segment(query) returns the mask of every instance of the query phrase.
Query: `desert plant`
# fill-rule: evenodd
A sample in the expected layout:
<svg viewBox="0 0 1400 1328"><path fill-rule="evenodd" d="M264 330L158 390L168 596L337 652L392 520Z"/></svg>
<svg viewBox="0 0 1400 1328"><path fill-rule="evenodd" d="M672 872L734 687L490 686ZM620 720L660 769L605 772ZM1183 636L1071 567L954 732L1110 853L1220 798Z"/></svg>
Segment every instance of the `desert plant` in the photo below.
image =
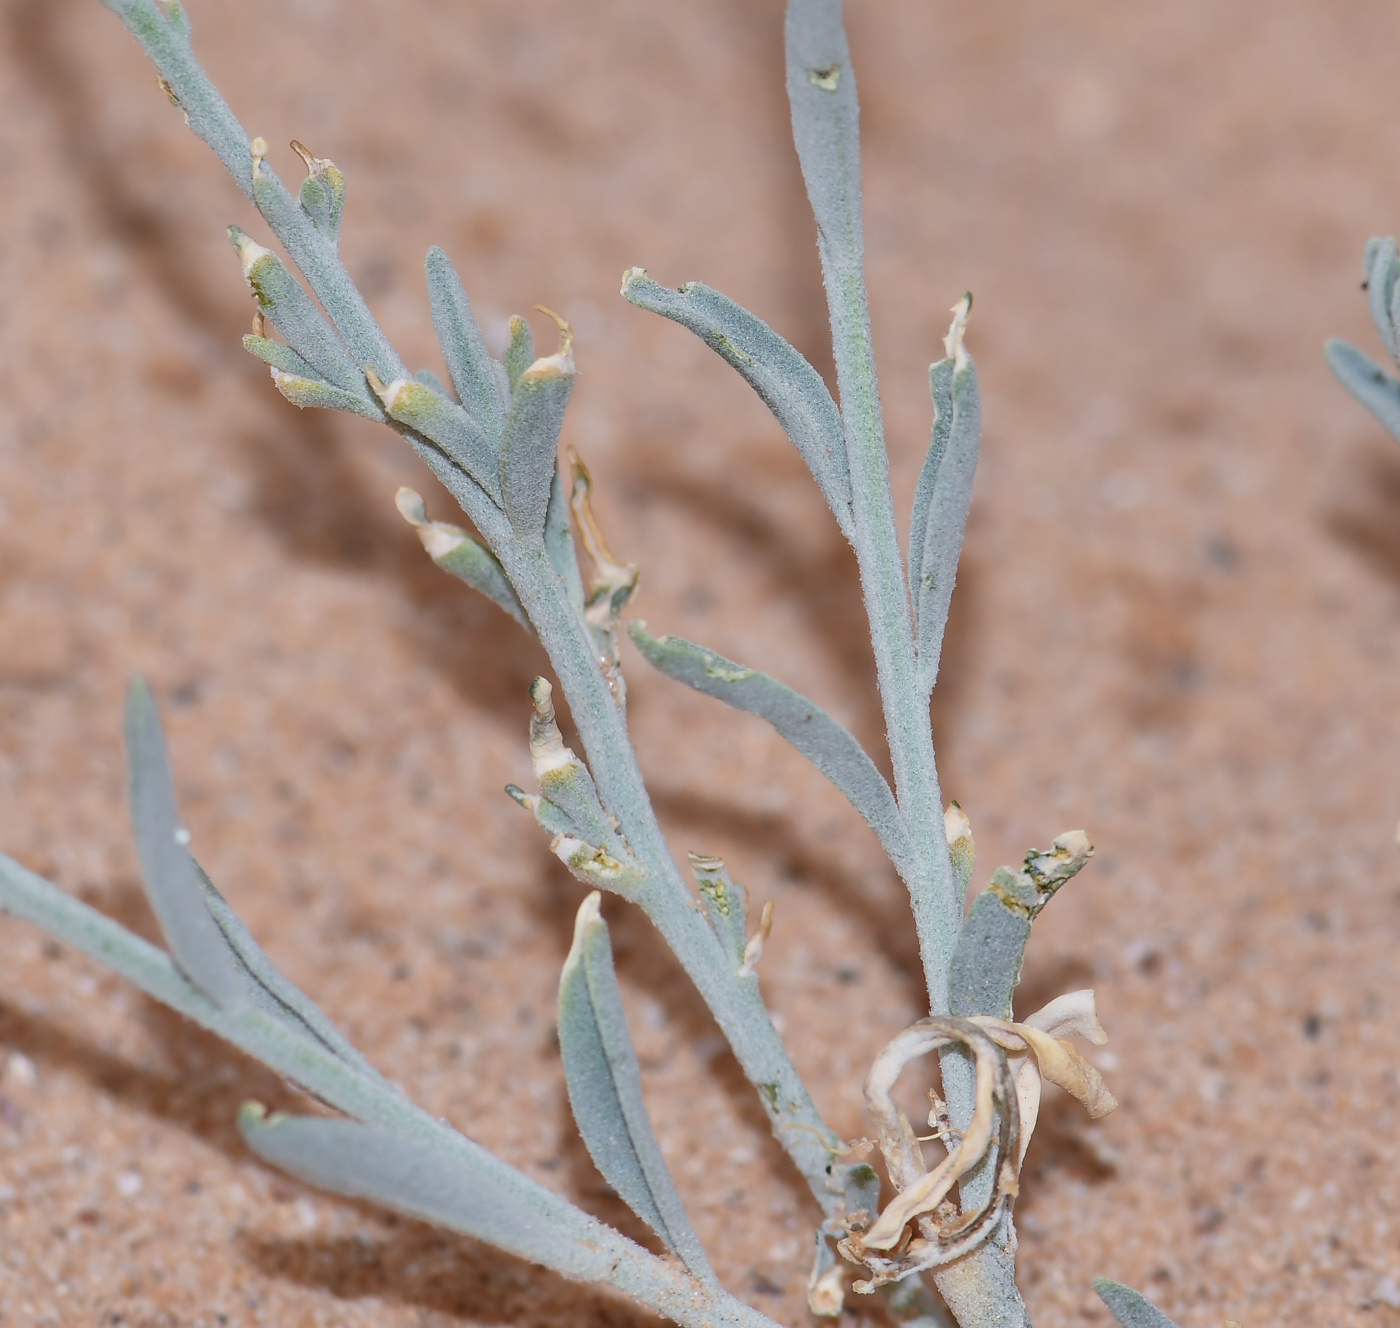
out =
<svg viewBox="0 0 1400 1328"><path fill-rule="evenodd" d="M812 702L760 671L634 621L625 628L644 659L671 678L764 719L822 771L871 825L910 894L931 1012L877 1052L864 1090L894 1196L881 1206L877 1172L820 1118L763 1004L757 973L772 911L750 924L746 895L719 858L691 857L696 892L666 848L628 737L619 629L638 571L612 555L592 511L590 474L576 457L560 465L559 434L576 372L569 326L557 313L558 349L537 356L526 321L513 318L503 360L491 358L448 256L434 248L425 265L432 315L451 384L408 369L385 337L337 256L346 181L334 164L293 143L308 171L295 197L268 165L266 143L247 135L194 57L188 19L176 0L107 0L156 65L166 94L244 189L311 291L271 251L235 227L229 233L260 310L245 343L293 405L339 409L390 425L422 457L463 509L475 533L430 518L419 494L400 489L396 503L434 561L493 600L543 643L568 703L587 761L564 745L548 679L530 685L529 744L539 791L507 790L548 833L552 850L587 887L559 988L558 1029L569 1100L596 1167L676 1258L654 1256L416 1107L353 1049L312 1002L278 974L186 849L153 696L140 681L128 693L127 734L132 815L148 895L170 948L162 952L10 860L0 858L0 908L38 923L283 1075L342 1116L272 1116L249 1104L239 1122L251 1149L299 1178L467 1233L577 1280L607 1282L684 1325L770 1323L722 1289L684 1212L649 1123L615 979L600 890L641 906L681 961L751 1081L780 1141L822 1208L808 1297L817 1314L840 1313L848 1264L864 1269L857 1293L892 1286L901 1318L941 1321L944 1311L917 1280L926 1270L963 1328L1028 1322L1014 1279L1013 1203L1044 1076L1101 1115L1115 1105L1097 1072L1065 1038L1074 1033L1102 1043L1091 991L1066 994L1023 1022L1011 1022L1011 1000L1034 917L1094 851L1082 831L1070 831L995 876L965 910L974 857L969 819L941 796L928 715L980 442L978 375L964 342L971 297L956 303L943 357L929 372L935 421L911 516L907 565L896 530L864 286L856 88L837 0L791 0L786 23L788 87L796 145L819 233L840 405L810 363L756 316L703 284L663 287L637 267L623 276L624 298L692 329L751 384L799 449L854 551L861 574L894 775L893 788L849 732ZM942 1083L922 1142L891 1094L908 1062L937 1051ZM930 1168L920 1145L934 1137L947 1154Z"/></svg>
<svg viewBox="0 0 1400 1328"><path fill-rule="evenodd" d="M1340 339L1333 338L1326 343L1325 354L1332 369L1342 383L1380 422L1396 440L1400 442L1400 381L1357 348ZM1400 265L1395 238L1373 238L1367 245L1364 262L1365 277L1363 287L1367 291L1371 314L1378 332L1393 362L1400 368Z"/></svg>

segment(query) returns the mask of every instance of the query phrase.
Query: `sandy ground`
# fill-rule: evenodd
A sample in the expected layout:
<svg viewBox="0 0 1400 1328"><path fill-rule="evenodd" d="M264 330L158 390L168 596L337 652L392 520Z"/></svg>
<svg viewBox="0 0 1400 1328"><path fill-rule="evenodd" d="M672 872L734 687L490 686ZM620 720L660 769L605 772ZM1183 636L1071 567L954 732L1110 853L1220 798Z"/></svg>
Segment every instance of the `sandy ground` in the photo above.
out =
<svg viewBox="0 0 1400 1328"><path fill-rule="evenodd" d="M1026 1295L1039 1326L1108 1323L1088 1284L1100 1272L1142 1286L1186 1327L1400 1324L1395 958L1400 940L1400 453L1330 379L1319 346L1333 332L1375 348L1358 282L1365 238L1400 224L1400 147L1394 74L1400 11L1381 0L1181 0L1171 5L851 2L850 24L863 95L872 297L898 503L906 511L928 432L925 368L965 287L987 404L984 458L935 716L945 790L971 813L985 874L1072 825L1091 830L1100 855L1038 922L1019 1008L1091 983L1114 1041L1102 1061L1122 1110L1091 1128L1066 1098L1048 1104L1019 1209ZM237 344L251 309L222 227L261 224L159 92L141 53L96 0L6 0L0 11L0 360L0 846L150 937L123 810L119 699L126 677L144 671L163 699L196 851L271 954L416 1099L594 1212L641 1234L593 1171L568 1117L552 1033L552 997L580 893L500 786L527 779L525 685L543 657L506 618L432 568L391 506L396 484L416 483L445 518L452 505L386 431L291 409ZM879 723L852 562L798 460L746 386L686 333L622 303L617 276L635 262L669 283L700 277L753 307L828 369L813 234L786 131L777 0L692 4L195 0L196 47L240 115L292 179L291 136L334 158L350 178L343 249L379 317L411 363L436 364L419 264L432 241L453 254L494 337L510 312L545 302L574 320L581 375L566 434L593 466L614 547L643 566L640 615L785 677L878 744ZM635 1325L648 1316L470 1243L307 1192L251 1160L231 1125L240 1101L291 1102L274 1078L23 924L0 924L0 1325ZM898 883L845 803L763 726L648 674L630 657L635 735L675 847L717 852L778 912L762 980L822 1108L847 1135L865 1131L858 1086L874 1048L920 1011L915 949ZM641 917L608 905L657 1131L725 1281L783 1323L804 1324L803 1264L814 1213L680 971Z"/></svg>

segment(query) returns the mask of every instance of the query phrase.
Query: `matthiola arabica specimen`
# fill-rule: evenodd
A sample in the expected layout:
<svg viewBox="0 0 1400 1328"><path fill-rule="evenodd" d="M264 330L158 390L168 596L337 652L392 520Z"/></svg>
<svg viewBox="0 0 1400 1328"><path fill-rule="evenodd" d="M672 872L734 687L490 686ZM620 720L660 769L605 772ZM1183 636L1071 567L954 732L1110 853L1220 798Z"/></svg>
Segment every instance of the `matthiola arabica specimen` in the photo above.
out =
<svg viewBox="0 0 1400 1328"><path fill-rule="evenodd" d="M613 555L592 511L590 473L575 455L559 458L559 435L577 371L566 313L556 315L558 345L540 354L523 319L513 318L503 359L490 355L448 255L435 247L425 261L429 304L448 377L409 370L384 335L337 254L346 182L333 162L294 142L308 172L295 193L282 183L195 59L189 20L176 0L107 0L155 64L165 93L235 178L293 266L236 226L228 232L259 309L246 345L294 407L344 410L388 425L422 457L466 516L467 528L430 516L444 501L401 489L396 504L434 562L492 600L544 645L554 677L520 681L536 788L508 790L585 889L559 988L558 1036L573 1117L598 1170L667 1250L654 1255L417 1107L346 1041L313 1002L278 973L187 850L153 695L140 681L130 688L127 716L131 809L148 895L168 945L160 950L7 858L0 860L0 908L48 928L338 1111L338 1118L271 1115L249 1103L239 1119L247 1144L266 1161L330 1192L361 1197L471 1236L578 1281L608 1283L681 1325L770 1324L720 1284L680 1200L642 1101L640 1073L616 983L602 892L642 908L693 980L820 1209L808 1286L813 1313L838 1315L848 1294L885 1293L906 1323L1017 1326L1029 1322L1015 1283L1014 1202L1045 1079L1070 1091L1094 1117L1114 1109L1114 1098L1072 1039L1104 1042L1091 991L1068 992L1019 1023L1011 1000L1035 916L1094 852L1083 831L1065 832L968 899L975 866L969 817L942 798L928 714L979 449L978 373L965 343L972 298L957 301L941 359L931 366L932 434L902 549L891 492L864 282L857 93L838 0L790 0L786 23L786 77L795 141L813 211L830 313L837 394L786 340L754 314L700 282L669 288L634 266L621 280L625 300L688 327L750 383L802 455L859 564L893 769L893 785L850 733L814 703L758 669L625 617L638 569ZM930 1013L868 1056L865 1098L887 1181L819 1116L765 1007L758 978L772 907L755 916L722 859L694 855L683 865L668 852L627 734L624 634L649 666L732 707L761 717L818 767L870 825L908 889ZM941 1069L925 1134L897 1106L892 1089L910 1063L933 1055ZM1137 1294L1105 1282L1100 1292L1125 1325L1160 1322ZM583 750L566 747L555 719L554 688L567 698Z"/></svg>

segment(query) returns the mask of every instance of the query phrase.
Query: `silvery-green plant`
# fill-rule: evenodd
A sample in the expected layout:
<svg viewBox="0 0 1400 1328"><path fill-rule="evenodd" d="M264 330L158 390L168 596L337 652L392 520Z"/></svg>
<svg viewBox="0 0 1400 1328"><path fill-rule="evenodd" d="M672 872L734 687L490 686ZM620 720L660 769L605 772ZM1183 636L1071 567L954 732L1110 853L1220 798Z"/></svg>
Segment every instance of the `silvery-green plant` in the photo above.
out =
<svg viewBox="0 0 1400 1328"><path fill-rule="evenodd" d="M1400 381L1361 351L1343 340L1334 338L1326 342L1325 353L1331 367L1344 386L1372 413L1396 440L1400 442ZM1366 247L1364 287L1368 294L1371 314L1380 337L1393 362L1400 368L1400 265L1395 238L1372 238Z"/></svg>
<svg viewBox="0 0 1400 1328"><path fill-rule="evenodd" d="M126 707L131 809L146 888L169 948L156 948L7 858L0 858L0 906L59 935L342 1113L334 1119L241 1112L241 1131L256 1154L306 1181L466 1233L579 1281L608 1283L682 1325L771 1323L722 1288L685 1213L648 1119L600 906L601 890L640 906L668 942L707 1004L821 1210L808 1293L816 1314L839 1314L852 1267L858 1294L883 1288L902 1321L978 1328L1029 1324L1015 1281L1012 1205L1044 1078L1070 1090L1096 1116L1115 1105L1097 1073L1066 1038L1103 1042L1091 992L1069 993L1018 1024L1010 1008L1033 918L1094 851L1079 830L1001 870L966 908L974 846L967 816L942 801L928 715L980 443L979 380L964 340L971 297L957 303L942 359L930 369L934 424L902 556L893 507L864 283L857 98L838 0L790 0L786 23L787 81L796 146L815 217L831 320L839 404L810 363L758 317L698 282L668 289L635 267L623 276L623 297L691 329L753 385L805 460L858 559L894 775L892 787L854 737L820 707L763 672L633 621L625 630L648 663L680 682L766 720L824 773L871 826L909 892L931 1012L876 1053L864 1092L894 1195L882 1207L877 1172L821 1119L764 1005L756 972L773 913L749 919L746 895L719 858L691 856L695 890L665 845L628 737L619 629L638 571L612 555L592 513L590 475L576 456L561 466L558 439L576 372L569 326L558 314L558 349L538 356L525 320L513 318L503 359L490 356L447 254L432 249L425 264L430 305L450 384L407 368L377 324L337 254L346 182L334 164L293 143L308 171L296 195L283 185L194 58L189 22L177 0L107 0L156 65L166 94L234 176L302 276L236 226L229 234L260 309L246 348L269 365L276 388L296 406L340 409L389 425L424 459L470 520L474 533L430 518L421 495L401 489L397 505L437 564L488 596L543 643L580 735L583 759L562 742L548 679L534 679L528 737L538 791L507 789L549 835L552 850L587 887L559 988L558 1031L570 1104L595 1165L670 1252L655 1256L412 1104L341 1036L322 1012L277 972L186 849L153 695L137 681ZM942 1081L922 1140L892 1098L895 1082L909 1061L938 1052ZM1104 1297L1129 1328L1154 1322L1124 1288ZM930 1166L920 1145L937 1140L942 1159Z"/></svg>

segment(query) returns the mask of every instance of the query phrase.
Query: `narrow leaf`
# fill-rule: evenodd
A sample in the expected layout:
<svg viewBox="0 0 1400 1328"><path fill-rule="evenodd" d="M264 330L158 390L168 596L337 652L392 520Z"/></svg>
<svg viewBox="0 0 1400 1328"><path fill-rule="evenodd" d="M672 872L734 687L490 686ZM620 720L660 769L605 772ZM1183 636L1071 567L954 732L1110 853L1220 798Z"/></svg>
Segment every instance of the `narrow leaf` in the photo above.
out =
<svg viewBox="0 0 1400 1328"><path fill-rule="evenodd" d="M517 389L521 376L537 360L531 331L528 322L519 316L511 316L508 326L508 339L504 357L504 364L509 394L513 395Z"/></svg>
<svg viewBox="0 0 1400 1328"><path fill-rule="evenodd" d="M819 244L828 265L845 269L861 267L863 247L860 187L859 112L855 79L842 20L842 0L790 0L786 21L787 77L795 143L818 228Z"/></svg>
<svg viewBox="0 0 1400 1328"><path fill-rule="evenodd" d="M611 1256L587 1238L607 1228L469 1141L458 1137L449 1151L439 1142L353 1121L265 1114L252 1104L240 1112L239 1127L250 1148L262 1158L307 1183L336 1194L371 1200L415 1218L469 1235L578 1280L601 1280L608 1276Z"/></svg>
<svg viewBox="0 0 1400 1328"><path fill-rule="evenodd" d="M578 911L572 947L564 965L559 992L559 1039L571 1106L584 1141L600 1173L642 1220L646 1221L697 1277L710 1281L714 1275L686 1215L655 1138L642 1097L639 1067L629 1034L614 971L608 929L600 914L600 894L590 893Z"/></svg>
<svg viewBox="0 0 1400 1328"><path fill-rule="evenodd" d="M551 566L563 582L571 605L582 617L585 601L583 584L570 519L570 502L562 466L557 465L547 509L544 535L546 551Z"/></svg>
<svg viewBox="0 0 1400 1328"><path fill-rule="evenodd" d="M1003 1019L1011 1017L1013 992L1021 977L1024 953L1034 920L1057 890L1085 865L1095 850L1083 831L1070 831L1056 838L1049 851L1029 850L1019 871L1004 866L997 869L988 888L976 897L960 931L949 974L949 1010L954 1016L988 1015Z"/></svg>
<svg viewBox="0 0 1400 1328"><path fill-rule="evenodd" d="M1400 290L1400 264L1397 260L1397 246L1394 238L1373 238L1367 245L1365 264L1368 298L1374 323L1393 360L1400 359L1400 342L1397 338L1397 322L1400 318L1396 303Z"/></svg>
<svg viewBox="0 0 1400 1328"><path fill-rule="evenodd" d="M137 677L128 688L125 720L128 761L130 810L146 891L176 961L186 977L220 1007L235 1010L248 1003L248 995L238 967L218 926L208 910L198 872L186 846L189 837L179 820L168 755L153 695L144 680Z"/></svg>
<svg viewBox="0 0 1400 1328"><path fill-rule="evenodd" d="M1094 1279L1093 1284L1095 1291L1123 1328L1177 1328L1176 1323L1138 1292L1120 1283L1102 1277Z"/></svg>
<svg viewBox="0 0 1400 1328"><path fill-rule="evenodd" d="M332 245L338 245L339 234L346 190L344 176L331 160L316 157L294 139L290 146L302 159L309 173L300 186L299 201L315 226Z"/></svg>
<svg viewBox="0 0 1400 1328"><path fill-rule="evenodd" d="M931 691L937 676L942 643L964 535L980 441L980 401L975 364L958 346L956 356L944 359L930 369L930 383L936 411L931 445L917 485L910 539L910 581L920 684L926 694Z"/></svg>
<svg viewBox="0 0 1400 1328"><path fill-rule="evenodd" d="M514 380L513 393L502 439L500 465L505 511L517 533L528 538L543 538L547 510L558 467L558 444L565 412L576 374L572 351L572 335L566 323L559 318L560 346L555 354L537 359Z"/></svg>
<svg viewBox="0 0 1400 1328"><path fill-rule="evenodd" d="M381 1084L388 1084L358 1050L346 1039L318 1006L278 971L204 872L196 862L195 869L206 907L241 969L242 986L251 998L253 1005L291 1029L311 1038L344 1062Z"/></svg>
<svg viewBox="0 0 1400 1328"><path fill-rule="evenodd" d="M314 367L320 377L345 391L363 394L365 389L364 376L335 331L299 283L272 252L252 240L239 227L229 227L229 237L239 255L245 277L253 291L263 313L292 348Z"/></svg>
<svg viewBox="0 0 1400 1328"><path fill-rule="evenodd" d="M320 376L313 366L288 345L264 336L251 334L243 336L242 343L245 349L271 367L293 376L315 381L320 380Z"/></svg>
<svg viewBox="0 0 1400 1328"><path fill-rule="evenodd" d="M743 962L748 939L747 908L747 893L744 887L731 879L725 861L720 858L689 853L689 860L697 880L703 907L710 924L728 955L739 965Z"/></svg>
<svg viewBox="0 0 1400 1328"><path fill-rule="evenodd" d="M533 630L527 615L502 567L495 557L460 528L449 523L428 520L423 498L413 489L402 487L396 493L395 502L400 515L415 529L425 550L437 565L484 594L529 630Z"/></svg>
<svg viewBox="0 0 1400 1328"><path fill-rule="evenodd" d="M553 686L541 676L532 681L530 692L533 708L529 732L529 742L533 769L543 795L562 810L571 822L575 834L621 859L628 856L614 825L604 808L589 770L563 741L552 700Z"/></svg>
<svg viewBox="0 0 1400 1328"><path fill-rule="evenodd" d="M400 378L387 385L380 383L376 375L369 374L369 382L390 417L428 439L459 465L499 504L501 496L498 456L494 445L467 412L444 394L416 379Z"/></svg>
<svg viewBox="0 0 1400 1328"><path fill-rule="evenodd" d="M1400 441L1400 382L1362 352L1345 341L1333 338L1326 343L1325 352L1328 362L1334 373L1351 394L1372 413L1393 437Z"/></svg>
<svg viewBox="0 0 1400 1328"><path fill-rule="evenodd" d="M423 368L414 371L413 378L419 383L428 387L449 401L453 401L453 395L444 382L431 370Z"/></svg>
<svg viewBox="0 0 1400 1328"><path fill-rule="evenodd" d="M300 408L315 408L341 410L380 423L384 423L384 413L374 401L368 397L345 391L318 378L312 379L285 372L273 364L271 374L276 389L292 404Z"/></svg>
<svg viewBox="0 0 1400 1328"><path fill-rule="evenodd" d="M443 356L460 401L481 426L489 438L498 438L503 428L507 406L500 393L495 368L486 348L468 299L454 268L444 251L435 246L428 252L425 268L433 321Z"/></svg>
<svg viewBox="0 0 1400 1328"><path fill-rule="evenodd" d="M876 832L902 876L914 868L914 853L905 823L886 780L853 736L819 706L766 674L737 663L706 648L674 636L650 637L644 622L629 623L629 634L645 658L661 672L733 707L763 717L835 785Z"/></svg>
<svg viewBox="0 0 1400 1328"><path fill-rule="evenodd" d="M661 314L694 332L743 376L782 426L810 468L848 539L852 534L851 489L841 417L821 376L796 349L757 317L721 293L699 283L688 283L674 290L652 280L643 269L633 268L624 275L622 293L634 305Z"/></svg>

